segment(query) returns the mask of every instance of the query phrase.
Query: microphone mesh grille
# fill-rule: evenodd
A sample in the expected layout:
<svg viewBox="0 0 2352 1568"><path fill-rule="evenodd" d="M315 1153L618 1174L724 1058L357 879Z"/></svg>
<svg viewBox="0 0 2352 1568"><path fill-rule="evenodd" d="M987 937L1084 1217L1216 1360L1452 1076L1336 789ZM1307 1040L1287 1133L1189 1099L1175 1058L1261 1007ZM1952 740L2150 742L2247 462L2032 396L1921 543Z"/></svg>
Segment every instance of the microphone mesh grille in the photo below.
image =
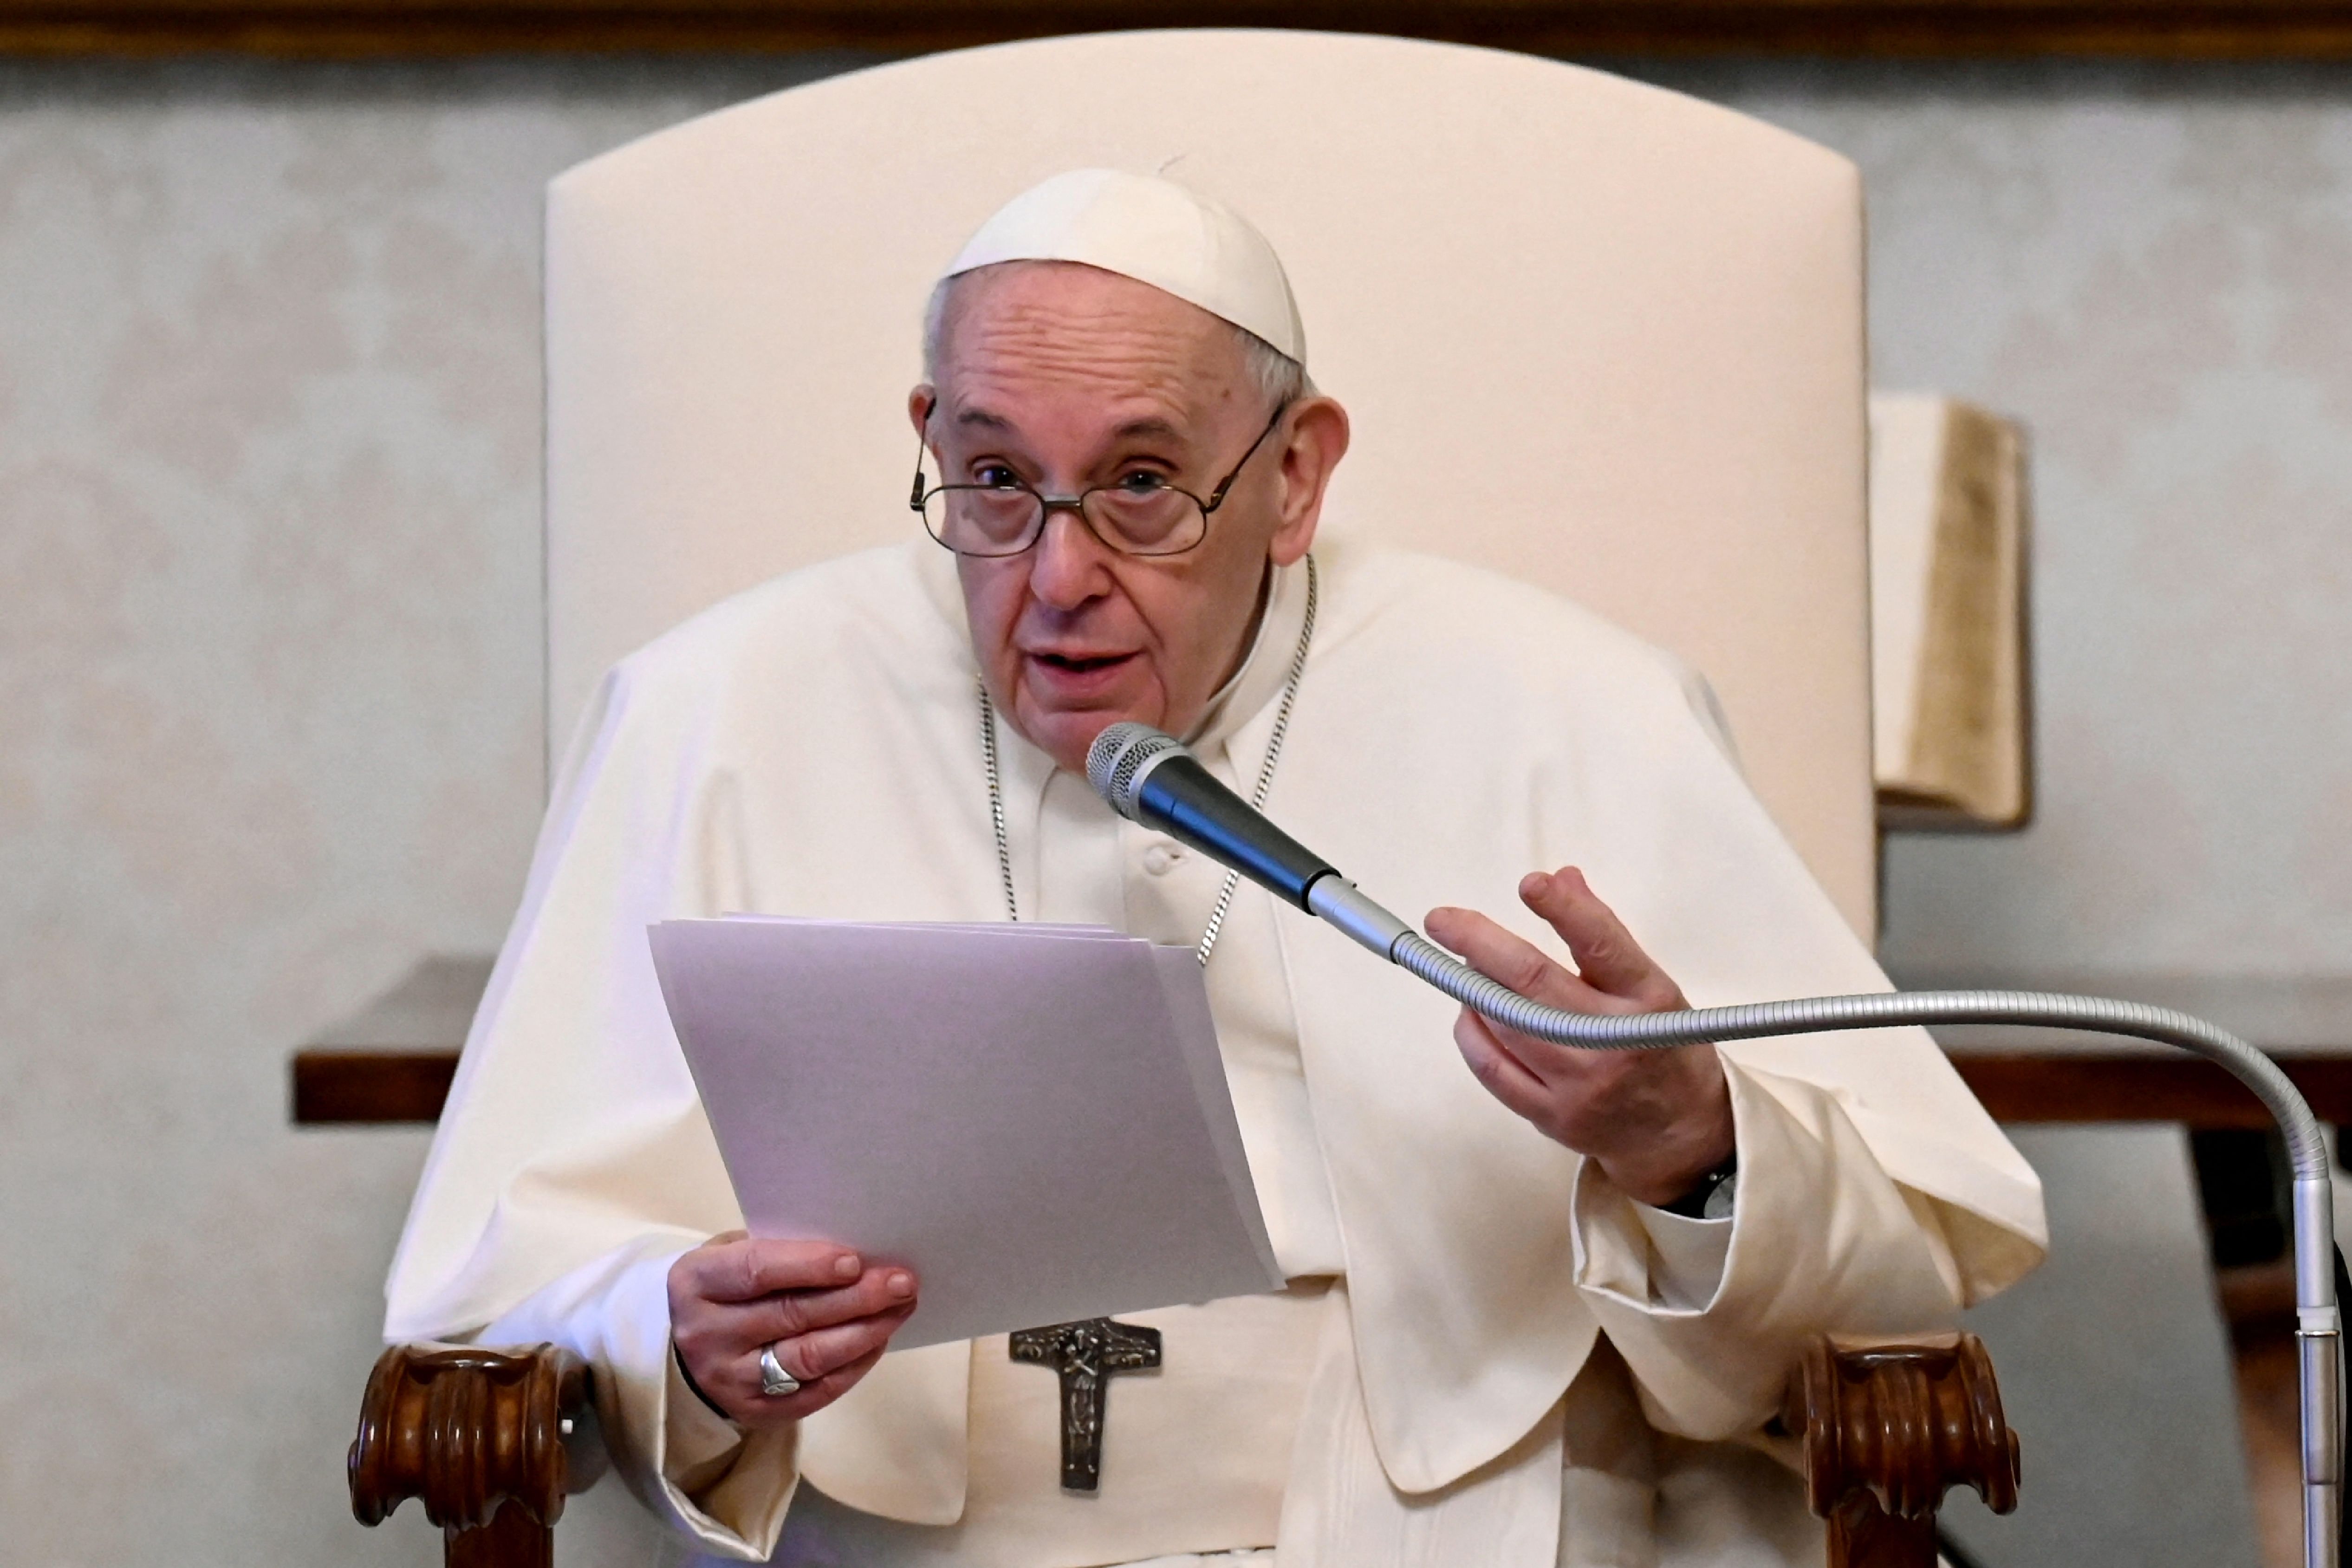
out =
<svg viewBox="0 0 2352 1568"><path fill-rule="evenodd" d="M1087 772L1090 784L1123 817L1134 818L1133 790L1138 773L1154 758L1181 748L1179 742L1150 726L1136 721L1122 721L1105 729L1088 749Z"/></svg>

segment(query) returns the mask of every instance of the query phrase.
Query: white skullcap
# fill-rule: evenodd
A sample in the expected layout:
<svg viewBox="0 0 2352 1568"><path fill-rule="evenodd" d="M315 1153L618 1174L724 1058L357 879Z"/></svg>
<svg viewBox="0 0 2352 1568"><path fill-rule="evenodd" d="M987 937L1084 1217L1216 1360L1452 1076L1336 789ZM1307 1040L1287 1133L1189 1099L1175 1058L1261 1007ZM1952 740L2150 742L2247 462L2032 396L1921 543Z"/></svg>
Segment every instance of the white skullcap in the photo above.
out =
<svg viewBox="0 0 2352 1568"><path fill-rule="evenodd" d="M980 227L942 275L942 280L984 267L1023 259L1082 263L1141 281L1240 326L1304 364L1304 328L1282 264L1265 237L1233 210L1165 178L1086 168L1055 175L1014 197Z"/></svg>

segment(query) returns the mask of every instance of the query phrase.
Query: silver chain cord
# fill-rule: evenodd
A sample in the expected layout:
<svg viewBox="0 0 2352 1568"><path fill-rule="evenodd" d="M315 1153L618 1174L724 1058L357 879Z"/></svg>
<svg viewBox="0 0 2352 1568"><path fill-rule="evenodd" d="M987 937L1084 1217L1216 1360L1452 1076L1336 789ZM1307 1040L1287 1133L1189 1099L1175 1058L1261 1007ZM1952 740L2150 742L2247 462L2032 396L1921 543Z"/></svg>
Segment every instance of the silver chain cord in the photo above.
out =
<svg viewBox="0 0 2352 1568"><path fill-rule="evenodd" d="M1251 797L1252 808L1263 812L1283 748L1316 625L1318 594L1318 573L1311 552L1306 557L1307 592L1300 639L1297 645L1262 767ZM1238 887L1240 872L1230 869L1223 882L1219 897L1195 952L1199 965L1205 967L1216 944Z"/></svg>
<svg viewBox="0 0 2352 1568"><path fill-rule="evenodd" d="M1266 752L1250 800L1254 809L1264 809L1284 746L1316 625L1319 595L1318 574L1312 553L1305 557L1307 590L1301 633L1293 655ZM994 710L983 679L976 677L982 753L986 773L996 856L1008 921L1019 921L1007 830ZM1198 963L1205 968L1215 947L1237 889L1240 873L1229 870L1195 953Z"/></svg>
<svg viewBox="0 0 2352 1568"><path fill-rule="evenodd" d="M975 682L979 696L980 731L989 791L990 810L1002 889L1009 921L1018 923L1014 879L1009 850L1005 808L1003 800L994 710L982 676L976 675Z"/></svg>

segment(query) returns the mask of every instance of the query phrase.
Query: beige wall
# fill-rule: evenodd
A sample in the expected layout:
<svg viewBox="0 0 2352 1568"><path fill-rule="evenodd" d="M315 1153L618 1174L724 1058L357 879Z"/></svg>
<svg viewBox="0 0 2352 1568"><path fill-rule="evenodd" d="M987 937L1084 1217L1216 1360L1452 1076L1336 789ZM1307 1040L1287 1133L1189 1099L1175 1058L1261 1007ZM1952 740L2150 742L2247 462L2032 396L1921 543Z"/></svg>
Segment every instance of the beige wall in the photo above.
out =
<svg viewBox="0 0 2352 1568"><path fill-rule="evenodd" d="M2289 973L2352 972L2352 75L2332 72L1959 72L1924 103L1892 96L1892 72L1739 80L1730 100L1845 151L1864 165L1872 205L1874 381L1951 390L2021 416L2034 437L2041 819L2010 840L1908 840L1893 846L1888 890L1890 958L1940 964Z"/></svg>
<svg viewBox="0 0 2352 1568"><path fill-rule="evenodd" d="M368 1536L342 1512L341 1461L384 1263L424 1142L418 1132L293 1132L284 1125L283 1052L428 950L492 944L517 889L540 791L535 284L538 185L554 170L643 131L827 68L822 60L378 69L0 67L0 1554L12 1563L246 1564L430 1560L423 1524ZM1896 845L1889 883L1890 951L1905 960L2290 971L2352 964L2352 74L1748 68L1659 72L1857 156L1872 190L1878 382L1958 391L2024 416L2038 438L2042 817L2020 839Z"/></svg>
<svg viewBox="0 0 2352 1568"><path fill-rule="evenodd" d="M341 1456L380 1319L379 1282L425 1141L422 1131L293 1131L286 1126L285 1051L429 950L493 946L518 889L541 792L538 498L538 197L549 174L624 139L810 69L774 62L754 69L467 69L447 74L253 68L0 70L0 1560L21 1564L277 1564L438 1560L420 1518L362 1532L342 1501Z"/></svg>

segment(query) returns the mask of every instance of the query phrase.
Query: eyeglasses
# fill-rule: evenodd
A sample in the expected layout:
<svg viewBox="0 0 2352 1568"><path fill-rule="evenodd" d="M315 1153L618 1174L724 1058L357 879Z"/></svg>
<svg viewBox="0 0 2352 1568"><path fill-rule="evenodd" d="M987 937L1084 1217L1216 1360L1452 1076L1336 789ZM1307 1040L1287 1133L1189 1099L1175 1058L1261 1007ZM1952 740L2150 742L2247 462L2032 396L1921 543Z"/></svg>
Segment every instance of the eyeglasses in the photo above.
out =
<svg viewBox="0 0 2352 1568"><path fill-rule="evenodd" d="M1024 552L1040 539L1047 518L1055 510L1075 511L1099 541L1122 553L1145 557L1175 555L1195 548L1206 535L1208 517L1219 509L1240 472L1280 422L1290 404L1280 405L1249 448L1204 500L1150 473L1137 473L1070 497L1048 497L1017 479L992 484L944 484L926 489L920 447L909 503L936 542L961 556L1004 557Z"/></svg>

